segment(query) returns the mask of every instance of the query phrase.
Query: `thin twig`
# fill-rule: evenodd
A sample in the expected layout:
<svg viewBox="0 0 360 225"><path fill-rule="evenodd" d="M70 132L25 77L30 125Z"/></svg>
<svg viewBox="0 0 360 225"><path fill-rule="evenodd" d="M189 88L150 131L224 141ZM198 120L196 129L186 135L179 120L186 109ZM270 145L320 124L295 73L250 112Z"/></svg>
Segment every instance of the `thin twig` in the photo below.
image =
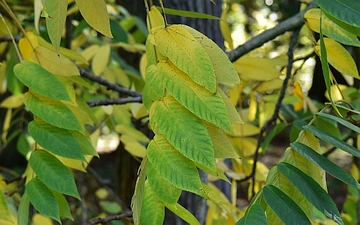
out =
<svg viewBox="0 0 360 225"><path fill-rule="evenodd" d="M290 18L281 22L273 28L265 31L258 35L252 38L244 44L239 46L235 49L227 53L228 57L232 63L247 53L261 46L269 41L286 32L287 31L291 31L295 29L300 28L304 23L304 16L305 12L312 8L316 7L315 1L312 1L305 10L302 11Z"/></svg>
<svg viewBox="0 0 360 225"><path fill-rule="evenodd" d="M13 40L11 36L3 36L1 37L0 38L0 43L5 42L12 42ZM19 42L20 38L21 37L14 37L14 40L17 44Z"/></svg>
<svg viewBox="0 0 360 225"><path fill-rule="evenodd" d="M120 86L114 83L112 83L102 77L96 76L87 71L83 69L79 68L79 71L81 76L105 86L109 89L112 90L128 95L128 96L137 97L141 96L141 94L137 92Z"/></svg>
<svg viewBox="0 0 360 225"><path fill-rule="evenodd" d="M100 100L96 100L87 102L87 103L90 107L106 105L119 105L123 104L136 102L141 103L142 101L142 97L140 96L136 97L128 98L116 98Z"/></svg>
<svg viewBox="0 0 360 225"><path fill-rule="evenodd" d="M100 223L101 224L105 224L110 221L115 220L120 220L126 217L132 217L132 211L129 210L122 213L123 214L109 216L105 218L99 218L95 219L90 222L90 225L95 225Z"/></svg>
<svg viewBox="0 0 360 225"><path fill-rule="evenodd" d="M247 180L251 178L252 180L252 191L251 196L254 197L255 193L255 177L259 152L262 142L264 139L264 135L269 126L275 123L278 117L282 103L283 99L284 99L289 80L292 74L293 62L294 62L293 53L294 48L297 42L298 37L300 32L300 26L293 31L293 32L290 43L289 44L289 48L287 53L288 57L288 62L286 74L286 78L284 80L281 91L280 91L279 95L274 112L271 118L263 125L261 129L258 137L256 150L254 154L254 160L252 170L250 174L241 180L239 181L241 182Z"/></svg>

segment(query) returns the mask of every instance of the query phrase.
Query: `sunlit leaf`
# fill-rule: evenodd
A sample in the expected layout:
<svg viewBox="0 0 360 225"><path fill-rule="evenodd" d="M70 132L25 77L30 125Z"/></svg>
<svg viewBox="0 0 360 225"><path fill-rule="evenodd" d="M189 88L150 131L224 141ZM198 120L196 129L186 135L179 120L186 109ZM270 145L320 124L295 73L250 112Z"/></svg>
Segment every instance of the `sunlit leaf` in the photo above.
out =
<svg viewBox="0 0 360 225"><path fill-rule="evenodd" d="M149 160L153 165L158 172L170 183L176 187L180 189L189 191L195 193L199 193L202 186L200 180L199 176L198 171L195 166L191 161L180 154L166 139L163 135L156 135L153 140L149 143L147 153Z"/></svg>
<svg viewBox="0 0 360 225"><path fill-rule="evenodd" d="M150 187L148 182L145 182L144 194L142 208L141 207L140 222L142 224L162 224L165 216L165 207L163 203L159 200Z"/></svg>
<svg viewBox="0 0 360 225"><path fill-rule="evenodd" d="M285 224L292 224L296 225L301 224L311 224L309 220L305 214L293 200L278 188L272 185L266 185L263 190L264 196L264 198L267 203L284 223Z"/></svg>
<svg viewBox="0 0 360 225"><path fill-rule="evenodd" d="M157 50L165 56L169 58L179 69L183 71L197 83L213 93L215 93L216 89L216 78L213 66L211 60L201 45L187 30L184 26L178 25L172 25L165 28L159 28L154 31L154 38Z"/></svg>
<svg viewBox="0 0 360 225"><path fill-rule="evenodd" d="M167 96L161 101L153 103L150 113L151 116L150 121L152 126L155 131L159 129L174 147L182 154L186 157L213 170L216 168L214 153L214 148L212 144L211 138L205 126L202 121L177 102L173 97Z"/></svg>
<svg viewBox="0 0 360 225"><path fill-rule="evenodd" d="M149 29L158 28L164 28L165 26L165 24L164 19L162 15L159 11L155 6L151 6L149 13L148 11L147 20L147 25Z"/></svg>
<svg viewBox="0 0 360 225"><path fill-rule="evenodd" d="M110 37L112 37L111 31L110 27L109 16L107 12L106 5L104 0L75 0L80 12L85 20L90 26L104 35Z"/></svg>
<svg viewBox="0 0 360 225"><path fill-rule="evenodd" d="M54 219L59 222L60 222L60 212L57 200L51 190L42 182L37 178L33 178L26 186L25 192L27 195L30 201L37 211L44 215Z"/></svg>
<svg viewBox="0 0 360 225"><path fill-rule="evenodd" d="M65 194L75 197L80 199L79 193L78 193L74 178L69 169L64 166L56 157L42 150L37 150L32 153L29 161L31 166L33 170L41 181L46 185L56 191Z"/></svg>
<svg viewBox="0 0 360 225"><path fill-rule="evenodd" d="M62 81L57 77L37 64L29 61L23 61L14 67L14 71L15 75L19 78L19 80L35 92L42 95L47 97L52 98L59 100L71 101L69 94L66 87Z"/></svg>

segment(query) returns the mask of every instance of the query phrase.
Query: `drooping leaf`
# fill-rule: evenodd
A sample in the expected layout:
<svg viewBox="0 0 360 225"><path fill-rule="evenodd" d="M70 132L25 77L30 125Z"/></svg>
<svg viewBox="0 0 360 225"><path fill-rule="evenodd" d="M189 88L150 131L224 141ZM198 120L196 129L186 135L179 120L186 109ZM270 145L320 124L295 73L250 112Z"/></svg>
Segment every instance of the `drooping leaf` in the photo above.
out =
<svg viewBox="0 0 360 225"><path fill-rule="evenodd" d="M130 136L128 135L122 135L120 139L123 144L125 145L125 149L132 155L137 157L144 158L146 154L146 147Z"/></svg>
<svg viewBox="0 0 360 225"><path fill-rule="evenodd" d="M239 83L240 81L239 77L233 65L230 61L228 57L225 53L219 46L206 36L200 32L188 26L184 26L202 46L210 58L212 62L216 77L217 82L231 84L235 83Z"/></svg>
<svg viewBox="0 0 360 225"><path fill-rule="evenodd" d="M321 212L327 217L332 219L339 224L343 224L340 214L335 204L331 198L328 194L314 179L303 172L294 166L287 163L283 162L277 165L279 170L307 199L310 202Z"/></svg>
<svg viewBox="0 0 360 225"><path fill-rule="evenodd" d="M202 187L199 176L198 171L193 163L178 152L166 139L163 135L157 134L151 142L149 143L147 153L149 160L164 179L176 187L180 189L189 191L194 193L198 193Z"/></svg>
<svg viewBox="0 0 360 225"><path fill-rule="evenodd" d="M94 73L94 75L99 75L104 72L109 62L110 56L110 45L106 44L102 46L101 46L95 54L92 60L92 69Z"/></svg>
<svg viewBox="0 0 360 225"><path fill-rule="evenodd" d="M342 45L335 41L329 38L324 38L324 43L326 47L327 57L329 63L336 69L343 74L351 76L355 78L360 79L358 72L357 67L354 60L350 54ZM319 40L317 44L315 47L315 50L319 55L322 50L320 50L320 42Z"/></svg>
<svg viewBox="0 0 360 225"><path fill-rule="evenodd" d="M155 73L150 73L148 77L150 83L162 83L173 96L180 103L191 112L202 119L214 124L219 127L231 133L232 133L231 123L227 113L226 107L221 97L218 93L213 94L201 86L192 81L189 77L170 62L159 62L157 65L157 69Z"/></svg>
<svg viewBox="0 0 360 225"><path fill-rule="evenodd" d="M176 204L180 196L181 192L181 190L177 188L172 185L160 175L160 174L150 162L148 162L148 171L147 169L148 182L152 190L161 201L170 204Z"/></svg>
<svg viewBox="0 0 360 225"><path fill-rule="evenodd" d="M73 220L73 217L72 217L69 205L65 197L61 194L57 192L53 191L52 191L59 205L60 215L62 217L64 217Z"/></svg>
<svg viewBox="0 0 360 225"><path fill-rule="evenodd" d="M31 54L31 59L35 62L42 66L45 69L54 74L55 74L68 77L69 76L79 76L80 74L78 69L74 63L64 56L60 54L56 54L55 52L44 47L39 45L35 49Z"/></svg>
<svg viewBox="0 0 360 225"><path fill-rule="evenodd" d="M152 190L148 182L145 182L144 194L142 208L141 207L140 222L142 224L162 224L165 216L165 207L163 203L157 197Z"/></svg>
<svg viewBox="0 0 360 225"><path fill-rule="evenodd" d="M11 218L10 214L6 201L5 197L2 191L0 189L0 219L3 220L8 221L12 221Z"/></svg>
<svg viewBox="0 0 360 225"><path fill-rule="evenodd" d="M360 13L358 9L360 8L360 2L356 0L337 0L333 1L321 0L317 0L316 2L319 7L324 11L334 17L348 24L353 26L360 27L360 21L357 19L360 17Z"/></svg>
<svg viewBox="0 0 360 225"><path fill-rule="evenodd" d="M183 26L177 25L172 25L165 28L159 28L154 31L154 37L155 43L157 50L165 56L169 58L178 68L186 73L192 79L198 84L204 87L212 93L216 93L216 78L213 66L211 60L201 45Z"/></svg>
<svg viewBox="0 0 360 225"><path fill-rule="evenodd" d="M281 74L280 72L272 62L268 59L258 57L254 57L247 55L243 56L233 63L236 70L238 72L241 79L250 80L258 80L262 81L269 80L279 77Z"/></svg>
<svg viewBox="0 0 360 225"><path fill-rule="evenodd" d="M58 51L59 53L60 42L63 30L65 26L67 7L68 0L54 0L52 1L45 1L44 6L49 16L47 17L46 18L46 25L49 36L50 39L57 53Z"/></svg>
<svg viewBox="0 0 360 225"><path fill-rule="evenodd" d="M27 183L25 191L30 201L37 211L44 215L54 219L59 222L60 222L60 213L59 206L57 200L51 190L42 182L37 178L33 178L32 180Z"/></svg>
<svg viewBox="0 0 360 225"><path fill-rule="evenodd" d="M72 101L70 96L64 83L57 77L43 68L37 64L29 61L25 60L18 64L14 68L14 72L18 79L27 86L35 92L42 95L47 97L52 98L59 100Z"/></svg>
<svg viewBox="0 0 360 225"><path fill-rule="evenodd" d="M35 118L35 120L29 123L28 128L30 135L34 138L36 142L49 151L55 154L68 158L83 160L85 160L82 150L81 146L79 143L69 130L58 128L44 122L39 119Z"/></svg>
<svg viewBox="0 0 360 225"><path fill-rule="evenodd" d="M112 35L110 27L109 16L107 12L105 0L77 0L75 1L79 8L79 10L85 20L90 26L104 35L112 38Z"/></svg>
<svg viewBox="0 0 360 225"><path fill-rule="evenodd" d="M135 189L134 194L131 201L131 208L133 212L133 216L134 224L136 225L140 225L140 216L143 203L144 193L145 182L146 178L147 168L148 158L146 157L142 160L138 173L138 177L136 181Z"/></svg>
<svg viewBox="0 0 360 225"><path fill-rule="evenodd" d="M210 136L205 126L201 120L176 101L173 97L167 96L161 101L154 102L150 111L151 116L150 121L152 127L155 131L159 129L174 147L182 154L186 157L212 170L216 169L214 149Z"/></svg>
<svg viewBox="0 0 360 225"><path fill-rule="evenodd" d="M0 104L0 108L6 108L10 109L14 108L18 108L22 106L24 104L23 95L12 95L10 96L5 98Z"/></svg>
<svg viewBox="0 0 360 225"><path fill-rule="evenodd" d="M167 204L165 203L166 208L167 208L175 214L177 215L185 221L190 225L200 225L199 221L197 220L195 216L182 206L179 204L178 203L174 205Z"/></svg>
<svg viewBox="0 0 360 225"><path fill-rule="evenodd" d="M238 225L246 225L250 224L255 225L267 225L268 223L267 219L266 218L265 213L263 209L260 204L254 204L249 206L246 213L244 217L243 217L235 224Z"/></svg>
<svg viewBox="0 0 360 225"><path fill-rule="evenodd" d="M83 127L80 124L77 118L69 108L63 103L61 101L52 99L42 96L30 91L24 94L24 101L26 106L32 113L40 118L46 122L57 127L74 130L83 131Z"/></svg>
<svg viewBox="0 0 360 225"><path fill-rule="evenodd" d="M331 175L338 179L342 181L346 184L355 188L360 189L360 185L351 175L341 168L335 164L333 163L323 156L319 154L315 151L309 147L301 143L297 142L293 143L291 143L291 147L308 159L323 169Z"/></svg>
<svg viewBox="0 0 360 225"><path fill-rule="evenodd" d="M18 215L17 219L18 221L18 225L28 225L29 217L29 211L30 201L26 193L24 193L21 198L20 203L18 209Z"/></svg>
<svg viewBox="0 0 360 225"><path fill-rule="evenodd" d="M239 114L239 113L230 100L226 94L218 87L217 92L219 93L223 100L225 104L230 120L232 124L244 124L244 123Z"/></svg>
<svg viewBox="0 0 360 225"><path fill-rule="evenodd" d="M147 20L147 27L152 29L157 28L163 28L165 27L165 23L164 19L162 15L156 7L157 6L151 6L149 13L148 11Z"/></svg>
<svg viewBox="0 0 360 225"><path fill-rule="evenodd" d="M355 46L360 46L360 41L358 40L356 35L348 31L337 24L327 17L326 14L322 14L321 10L317 8L313 9L309 9L304 15L304 18L306 22L310 29L318 33L320 32L320 16L322 15L323 29L323 34L330 38L331 38L343 44Z"/></svg>
<svg viewBox="0 0 360 225"><path fill-rule="evenodd" d="M203 13L197 12L192 11L182 10L167 8L165 6L164 11L165 9L165 14L180 16L185 17L193 18L210 19L220 20L220 18L215 16ZM161 7L155 7L159 10L162 10Z"/></svg>
<svg viewBox="0 0 360 225"><path fill-rule="evenodd" d="M69 169L64 166L56 157L42 150L37 150L32 153L29 161L32 168L35 173L42 182L49 187L56 191L60 193L66 194L80 199L79 193L78 193L74 178Z"/></svg>
<svg viewBox="0 0 360 225"><path fill-rule="evenodd" d="M316 114L322 117L328 118L337 122L354 131L358 133L360 133L360 128L349 122L345 120L335 116L328 114L320 112Z"/></svg>
<svg viewBox="0 0 360 225"><path fill-rule="evenodd" d="M305 214L293 200L278 188L272 185L267 185L263 188L264 198L269 207L271 207L280 219L286 224L292 224L296 225L301 224L311 224L309 220Z"/></svg>
<svg viewBox="0 0 360 225"><path fill-rule="evenodd" d="M114 38L117 42L122 42L127 43L128 41L128 36L126 31L119 23L114 20L110 20L110 26L112 34L113 34Z"/></svg>

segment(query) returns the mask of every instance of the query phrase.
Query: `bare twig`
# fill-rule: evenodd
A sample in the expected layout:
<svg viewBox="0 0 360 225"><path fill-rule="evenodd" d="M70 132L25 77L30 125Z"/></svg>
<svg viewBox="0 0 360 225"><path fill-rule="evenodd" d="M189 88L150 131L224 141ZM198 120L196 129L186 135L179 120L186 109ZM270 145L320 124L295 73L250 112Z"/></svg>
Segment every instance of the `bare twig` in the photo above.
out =
<svg viewBox="0 0 360 225"><path fill-rule="evenodd" d="M136 97L128 98L116 98L100 100L96 100L87 102L87 103L90 107L106 105L119 105L129 103L137 102L141 103L142 101L142 97L140 96Z"/></svg>
<svg viewBox="0 0 360 225"><path fill-rule="evenodd" d="M0 43L5 42L12 42L13 40L11 36L3 36L1 37L0 38ZM17 44L19 42L20 38L21 37L14 37L14 40Z"/></svg>
<svg viewBox="0 0 360 225"><path fill-rule="evenodd" d="M79 68L79 71L81 76L105 86L109 89L112 90L128 95L128 96L137 97L141 96L141 94L137 92L120 86L114 83L112 83L102 77L96 76L87 71L83 69Z"/></svg>
<svg viewBox="0 0 360 225"><path fill-rule="evenodd" d="M99 218L95 219L90 222L90 225L103 224L105 224L110 221L115 220L120 220L126 217L132 217L132 211L128 210L122 213L123 214L109 216L105 218Z"/></svg>
<svg viewBox="0 0 360 225"><path fill-rule="evenodd" d="M287 85L288 87L288 82L292 74L293 62L294 64L293 51L295 46L300 32L300 27L299 27L294 30L294 31L292 35L291 40L289 44L289 48L287 53L288 57L288 61L286 74L286 78L285 78L281 89L279 95L274 112L271 118L263 125L261 129L258 137L256 150L254 154L254 160L252 170L250 174L241 180L239 181L241 182L247 180L251 178L252 180L252 191L251 196L254 197L255 193L255 177L260 147L265 137L265 133L269 126L275 123L278 117L282 103L283 100L285 96Z"/></svg>
<svg viewBox="0 0 360 225"><path fill-rule="evenodd" d="M288 31L292 31L292 30L300 28L304 23L304 19L303 19L305 12L312 8L316 7L315 1L312 1L305 10L302 11L290 18L281 22L273 28L265 31L258 35L252 38L244 44L239 46L235 49L227 53L228 57L232 63L247 53L261 46L265 43Z"/></svg>

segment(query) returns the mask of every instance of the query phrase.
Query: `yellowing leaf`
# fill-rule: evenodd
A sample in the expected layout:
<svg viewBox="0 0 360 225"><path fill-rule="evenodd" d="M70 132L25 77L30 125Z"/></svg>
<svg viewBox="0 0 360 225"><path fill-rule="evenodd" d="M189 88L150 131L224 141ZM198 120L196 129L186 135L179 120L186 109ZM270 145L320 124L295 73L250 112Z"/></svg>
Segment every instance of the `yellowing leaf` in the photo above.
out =
<svg viewBox="0 0 360 225"><path fill-rule="evenodd" d="M24 104L23 97L22 95L11 95L3 100L0 105L0 108L7 108L11 109L12 108L16 108L20 107Z"/></svg>
<svg viewBox="0 0 360 225"><path fill-rule="evenodd" d="M229 7L229 6L227 3L225 8L224 6L223 8L220 21L220 30L222 34L230 49L232 49L234 48L233 41L231 35L231 31L229 25L227 21L227 15Z"/></svg>
<svg viewBox="0 0 360 225"><path fill-rule="evenodd" d="M101 46L95 54L92 60L92 69L95 75L100 75L106 68L109 62L110 56L110 45L106 44L102 46Z"/></svg>
<svg viewBox="0 0 360 225"><path fill-rule="evenodd" d="M261 82L261 84L257 86L255 90L258 92L263 92L272 90L276 90L281 88L283 83L283 80L279 79L272 79L272 80Z"/></svg>
<svg viewBox="0 0 360 225"><path fill-rule="evenodd" d="M33 216L32 221L32 225L51 225L53 224L51 219L50 218L45 216L38 213L37 213Z"/></svg>
<svg viewBox="0 0 360 225"><path fill-rule="evenodd" d="M49 16L47 17L46 18L46 26L48 31L49 37L57 53L58 51L59 53L60 42L63 30L65 26L66 16L67 7L68 1L66 0L51 0L53 1L46 0L44 6Z"/></svg>
<svg viewBox="0 0 360 225"><path fill-rule="evenodd" d="M49 49L42 46L38 46L31 54L31 56L32 60L36 62L51 73L56 74L62 76L69 76L80 75L78 69L75 64L65 57L61 55L57 55L54 51L49 50Z"/></svg>
<svg viewBox="0 0 360 225"><path fill-rule="evenodd" d="M19 48L20 52L25 60L32 60L31 54L35 49L39 45L36 36L31 32L27 32L25 37L19 40Z"/></svg>
<svg viewBox="0 0 360 225"><path fill-rule="evenodd" d="M110 29L110 25L109 16L107 12L106 5L104 0L75 0L75 1L78 6L80 12L87 23L93 28L104 35L112 38L113 37Z"/></svg>
<svg viewBox="0 0 360 225"><path fill-rule="evenodd" d="M258 57L254 57L247 55L245 55L233 63L237 72L239 73L241 79L242 78L248 80L268 80L273 79L280 76L281 74L274 64L272 62L270 59L267 59Z"/></svg>
<svg viewBox="0 0 360 225"><path fill-rule="evenodd" d="M296 82L295 84L294 91L293 95L297 97L302 100L299 102L295 102L294 105L294 109L295 111L299 111L303 108L304 104L304 95L301 88L300 84Z"/></svg>
<svg viewBox="0 0 360 225"><path fill-rule="evenodd" d="M125 147L126 150L132 155L137 157L144 158L146 154L146 148L136 140L131 137L132 136L126 135L122 135L120 139L120 141L124 143Z"/></svg>
<svg viewBox="0 0 360 225"><path fill-rule="evenodd" d="M81 54L85 59L88 62L92 59L96 52L99 50L100 46L96 44L93 44L82 51Z"/></svg>
<svg viewBox="0 0 360 225"><path fill-rule="evenodd" d="M150 10L147 16L147 26L149 29L158 28L164 28L165 26L164 19L160 12L159 11L155 6L151 6Z"/></svg>
<svg viewBox="0 0 360 225"><path fill-rule="evenodd" d="M216 93L216 78L214 69L211 60L201 45L187 30L184 26L178 25L172 25L165 28L156 29L154 32L154 37L156 48L160 53L169 58L171 62L188 75L192 79L198 84L204 87L212 93Z"/></svg>
<svg viewBox="0 0 360 225"><path fill-rule="evenodd" d="M257 102L256 97L253 91L251 91L250 94L250 100L248 116L248 121L250 121L250 122L254 121L256 117L257 107Z"/></svg>
<svg viewBox="0 0 360 225"><path fill-rule="evenodd" d="M261 130L257 127L251 124L233 124L233 130L235 134L235 136L240 137L250 136L257 135L260 131Z"/></svg>
<svg viewBox="0 0 360 225"><path fill-rule="evenodd" d="M357 67L354 60L350 54L342 45L335 41L329 38L324 38L324 42L326 49L327 55L327 59L330 64L341 73L347 75L351 76L355 78L360 79L358 72ZM320 39L316 44L315 48L315 52L320 56Z"/></svg>

